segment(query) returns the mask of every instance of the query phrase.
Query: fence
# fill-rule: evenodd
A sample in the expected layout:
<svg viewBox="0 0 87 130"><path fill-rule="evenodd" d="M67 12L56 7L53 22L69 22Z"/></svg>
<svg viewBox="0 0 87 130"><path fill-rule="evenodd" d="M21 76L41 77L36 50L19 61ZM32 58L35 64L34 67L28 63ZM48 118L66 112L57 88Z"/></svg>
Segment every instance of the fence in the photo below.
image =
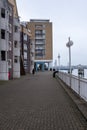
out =
<svg viewBox="0 0 87 130"><path fill-rule="evenodd" d="M80 77L79 77L65 73L61 72L60 72L56 74L62 81L70 87L72 88L70 89L73 89L76 93L80 95L80 97L82 97L86 102L87 100L87 80Z"/></svg>

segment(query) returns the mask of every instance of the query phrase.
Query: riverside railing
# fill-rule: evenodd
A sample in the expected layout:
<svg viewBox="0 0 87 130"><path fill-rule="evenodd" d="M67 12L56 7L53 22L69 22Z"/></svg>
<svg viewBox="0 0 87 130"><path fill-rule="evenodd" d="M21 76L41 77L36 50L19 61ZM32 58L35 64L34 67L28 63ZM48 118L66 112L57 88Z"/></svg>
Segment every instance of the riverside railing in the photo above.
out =
<svg viewBox="0 0 87 130"><path fill-rule="evenodd" d="M55 75L57 76L66 84L78 94L79 94L80 98L81 96L86 102L87 100L87 80L83 78L75 76L71 74L72 75L62 72L60 72Z"/></svg>

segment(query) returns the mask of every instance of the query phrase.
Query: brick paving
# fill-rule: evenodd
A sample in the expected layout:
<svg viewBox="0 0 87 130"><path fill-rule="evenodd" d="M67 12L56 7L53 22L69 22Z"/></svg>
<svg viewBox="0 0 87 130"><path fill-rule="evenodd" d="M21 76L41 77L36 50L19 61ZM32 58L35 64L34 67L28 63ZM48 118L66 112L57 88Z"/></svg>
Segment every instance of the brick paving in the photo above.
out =
<svg viewBox="0 0 87 130"><path fill-rule="evenodd" d="M19 80L16 80L10 81L4 84L0 85L0 130L87 130L87 121L79 110L76 105L67 93L60 84L60 83L57 82L55 78L52 77L52 72L40 72L33 75L29 75L21 77Z"/></svg>

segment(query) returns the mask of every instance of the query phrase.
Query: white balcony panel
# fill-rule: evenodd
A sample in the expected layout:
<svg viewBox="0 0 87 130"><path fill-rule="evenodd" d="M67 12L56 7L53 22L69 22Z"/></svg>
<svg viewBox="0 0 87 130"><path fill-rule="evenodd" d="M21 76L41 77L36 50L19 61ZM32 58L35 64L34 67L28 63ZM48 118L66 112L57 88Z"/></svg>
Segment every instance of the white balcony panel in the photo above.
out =
<svg viewBox="0 0 87 130"><path fill-rule="evenodd" d="M13 77L16 78L20 78L20 63L14 63L13 72Z"/></svg>
<svg viewBox="0 0 87 130"><path fill-rule="evenodd" d="M14 33L14 40L19 41L20 41L20 33L18 32L16 33Z"/></svg>
<svg viewBox="0 0 87 130"><path fill-rule="evenodd" d="M19 56L20 56L20 48L14 48L14 55Z"/></svg>
<svg viewBox="0 0 87 130"><path fill-rule="evenodd" d="M43 36L36 36L35 39L45 39L46 38L44 34Z"/></svg>
<svg viewBox="0 0 87 130"><path fill-rule="evenodd" d="M19 20L20 19L16 18L18 19L14 18L14 25L18 26L19 27L20 27Z"/></svg>
<svg viewBox="0 0 87 130"><path fill-rule="evenodd" d="M0 50L6 50L4 51L8 50L8 41L7 41L3 39L1 39L0 42Z"/></svg>
<svg viewBox="0 0 87 130"><path fill-rule="evenodd" d="M1 18L0 21L1 27L0 28L5 29L5 31L8 27L8 21L5 19Z"/></svg>
<svg viewBox="0 0 87 130"><path fill-rule="evenodd" d="M38 41L34 44L39 45L44 45L42 44L46 45L45 44L43 41L39 42Z"/></svg>
<svg viewBox="0 0 87 130"><path fill-rule="evenodd" d="M24 59L27 59L27 52L24 52Z"/></svg>
<svg viewBox="0 0 87 130"><path fill-rule="evenodd" d="M6 61L0 61L0 72L8 72L8 62Z"/></svg>
<svg viewBox="0 0 87 130"><path fill-rule="evenodd" d="M0 61L0 80L8 80L8 63L5 61Z"/></svg>
<svg viewBox="0 0 87 130"><path fill-rule="evenodd" d="M8 73L5 73L1 72L0 75L0 80L8 80Z"/></svg>

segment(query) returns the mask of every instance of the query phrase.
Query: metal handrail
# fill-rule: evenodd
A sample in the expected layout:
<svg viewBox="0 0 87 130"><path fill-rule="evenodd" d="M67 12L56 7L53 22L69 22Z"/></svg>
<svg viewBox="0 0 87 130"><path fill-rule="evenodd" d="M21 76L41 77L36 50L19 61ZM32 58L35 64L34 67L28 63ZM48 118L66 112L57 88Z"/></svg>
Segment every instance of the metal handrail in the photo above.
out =
<svg viewBox="0 0 87 130"><path fill-rule="evenodd" d="M87 100L87 79L86 79L72 75L62 72L60 72L56 74L60 79L72 89L78 94L79 94L79 96L83 98L86 102Z"/></svg>

